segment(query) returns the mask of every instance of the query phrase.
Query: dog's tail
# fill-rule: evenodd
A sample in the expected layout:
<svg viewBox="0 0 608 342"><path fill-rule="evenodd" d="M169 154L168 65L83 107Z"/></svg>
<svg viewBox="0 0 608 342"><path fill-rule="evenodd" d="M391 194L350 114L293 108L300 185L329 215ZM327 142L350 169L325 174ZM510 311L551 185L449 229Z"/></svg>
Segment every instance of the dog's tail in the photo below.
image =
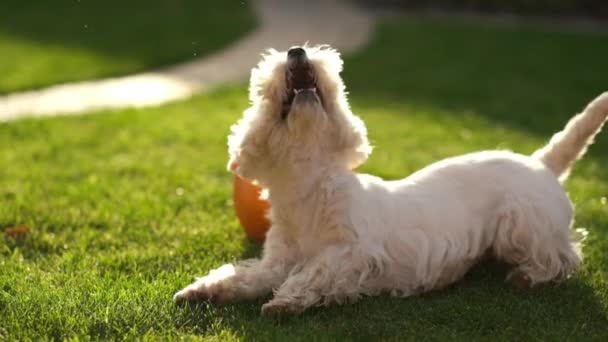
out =
<svg viewBox="0 0 608 342"><path fill-rule="evenodd" d="M545 146L533 153L532 157L541 161L562 181L566 179L570 169L576 160L582 157L586 151L588 146L592 144L595 136L600 131L608 116L608 92L604 92L589 104L587 106L582 113L578 114L571 119L563 130L553 135L549 143Z"/></svg>

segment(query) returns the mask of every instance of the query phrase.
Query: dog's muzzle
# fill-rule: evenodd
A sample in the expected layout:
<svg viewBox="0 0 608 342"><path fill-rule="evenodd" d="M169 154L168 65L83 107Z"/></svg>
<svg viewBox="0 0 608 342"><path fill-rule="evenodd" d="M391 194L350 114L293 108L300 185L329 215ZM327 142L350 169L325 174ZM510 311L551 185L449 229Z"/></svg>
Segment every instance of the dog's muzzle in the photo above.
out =
<svg viewBox="0 0 608 342"><path fill-rule="evenodd" d="M320 101L317 91L315 74L312 66L304 49L300 47L295 47L290 49L287 53L286 84L287 98L283 107L282 117L286 117L288 114L294 101Z"/></svg>

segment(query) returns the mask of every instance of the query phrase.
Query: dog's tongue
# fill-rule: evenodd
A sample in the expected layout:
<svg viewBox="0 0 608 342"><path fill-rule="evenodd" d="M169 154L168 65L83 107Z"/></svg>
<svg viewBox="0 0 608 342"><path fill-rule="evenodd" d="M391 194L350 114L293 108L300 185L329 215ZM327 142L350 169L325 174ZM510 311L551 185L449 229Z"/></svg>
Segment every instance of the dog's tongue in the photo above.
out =
<svg viewBox="0 0 608 342"><path fill-rule="evenodd" d="M297 90L301 89L314 88L315 84L313 74L309 62L303 62L305 63L300 63L291 68L288 69L288 82L291 89Z"/></svg>

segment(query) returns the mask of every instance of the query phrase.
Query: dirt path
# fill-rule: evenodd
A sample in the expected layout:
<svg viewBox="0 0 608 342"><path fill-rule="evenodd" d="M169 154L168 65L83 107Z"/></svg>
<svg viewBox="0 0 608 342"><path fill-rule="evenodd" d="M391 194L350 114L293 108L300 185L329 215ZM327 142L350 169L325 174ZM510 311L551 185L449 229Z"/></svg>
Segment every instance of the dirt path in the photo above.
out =
<svg viewBox="0 0 608 342"><path fill-rule="evenodd" d="M37 90L16 93L0 96L0 122L31 116L46 116L76 114L99 109L152 106L175 100L184 99L195 93L208 90L223 83L246 80L250 70L259 59L260 53L268 48L286 49L290 46L302 44L307 41L313 44L321 43L330 44L343 52L349 52L363 45L369 39L373 25L373 17L349 2L333 0L257 0L251 2L259 23L257 29L225 49L211 55L170 67L128 76L64 84Z"/></svg>

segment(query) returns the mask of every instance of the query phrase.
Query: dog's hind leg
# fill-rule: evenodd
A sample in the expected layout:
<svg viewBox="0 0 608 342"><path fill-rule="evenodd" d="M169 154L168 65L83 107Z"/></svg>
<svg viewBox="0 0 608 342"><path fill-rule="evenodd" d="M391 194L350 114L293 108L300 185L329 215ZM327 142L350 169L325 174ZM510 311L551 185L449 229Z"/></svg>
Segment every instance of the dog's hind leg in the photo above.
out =
<svg viewBox="0 0 608 342"><path fill-rule="evenodd" d="M314 257L292 271L287 279L275 292L274 298L262 306L262 313L266 315L285 313L299 313L312 306L333 302L338 303L351 302L358 299L360 293L359 278L361 271L359 267L362 263L353 254L350 246L334 246L324 250Z"/></svg>
<svg viewBox="0 0 608 342"><path fill-rule="evenodd" d="M506 279L517 287L530 287L549 282L559 282L568 278L574 271L580 263L580 258L570 240L570 224L572 213L566 210L558 211L551 211L545 206L546 202L536 203L509 200L503 205L497 227L496 236L492 248L497 258L515 266Z"/></svg>

